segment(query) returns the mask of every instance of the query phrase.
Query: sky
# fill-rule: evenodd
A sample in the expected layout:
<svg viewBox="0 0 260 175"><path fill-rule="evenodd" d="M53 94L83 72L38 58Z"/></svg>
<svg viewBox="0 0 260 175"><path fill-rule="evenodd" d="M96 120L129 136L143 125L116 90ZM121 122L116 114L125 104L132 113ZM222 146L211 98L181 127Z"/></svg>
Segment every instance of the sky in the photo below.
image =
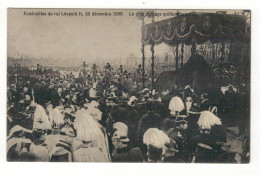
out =
<svg viewBox="0 0 260 175"><path fill-rule="evenodd" d="M98 16L94 17L82 16L84 17L74 16L70 17L66 16L59 16L55 17L45 16L24 16L24 11L33 12L31 11L38 12L38 11L45 12L75 12L80 11L84 12L84 10L71 10L65 9L53 10L55 9L45 10L41 9L37 10L19 10L16 9L8 11L8 37L13 39L8 43L14 45L15 49L22 55L39 58L41 57L45 57L57 59L78 58L86 57L95 59L96 57L101 58L105 58L124 57L130 54L131 52L136 53L140 52L141 44L141 22L134 17L130 17L126 15L126 11L124 17L100 17Z"/></svg>
<svg viewBox="0 0 260 175"><path fill-rule="evenodd" d="M137 57L141 57L141 21L134 16L129 16L129 12L133 12L133 10L115 10L75 9L8 9L8 56L12 56L16 50L21 56L35 58L68 59L79 59L86 58L92 61L96 59L117 60L120 58L125 58L132 53ZM81 12L85 15L85 12L108 12L112 13L114 11L123 11L124 15L123 17L91 16L38 16L24 15L33 12L43 12L48 15L48 12L54 13L61 12L66 13ZM170 50L169 46L163 45L154 49L157 54L162 54ZM154 19L157 21L169 18L170 17L162 17ZM150 23L152 19L146 19L145 23ZM176 12L176 10L167 10L171 12ZM149 49L145 52L149 55Z"/></svg>

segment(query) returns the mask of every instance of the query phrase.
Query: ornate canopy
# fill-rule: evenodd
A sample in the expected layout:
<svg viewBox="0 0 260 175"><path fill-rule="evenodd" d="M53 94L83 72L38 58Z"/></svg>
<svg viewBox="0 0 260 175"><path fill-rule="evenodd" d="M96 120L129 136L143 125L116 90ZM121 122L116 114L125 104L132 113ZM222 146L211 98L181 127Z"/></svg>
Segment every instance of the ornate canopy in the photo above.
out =
<svg viewBox="0 0 260 175"><path fill-rule="evenodd" d="M228 40L232 42L232 40L244 43L247 39L246 30L245 32L246 24L246 16L238 15L225 14L207 13L196 13L192 14L184 14L173 18L144 25L142 28L142 42L145 46L153 43L157 45L158 44L165 43L169 45L174 45L177 43L184 42L184 44L189 45L192 43L192 39L195 37L197 43L201 44L209 40L214 43Z"/></svg>

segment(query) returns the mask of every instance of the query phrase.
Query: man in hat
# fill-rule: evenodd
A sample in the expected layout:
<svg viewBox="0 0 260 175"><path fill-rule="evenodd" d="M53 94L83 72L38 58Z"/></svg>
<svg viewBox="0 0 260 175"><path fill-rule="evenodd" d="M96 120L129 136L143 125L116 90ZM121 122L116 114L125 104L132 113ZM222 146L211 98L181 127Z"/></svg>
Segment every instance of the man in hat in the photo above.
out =
<svg viewBox="0 0 260 175"><path fill-rule="evenodd" d="M10 90L8 92L8 101L10 104L13 103L15 107L16 106L18 105L18 100L19 102L18 97L19 99L18 93L16 87L15 83L14 85L13 83L10 87Z"/></svg>
<svg viewBox="0 0 260 175"><path fill-rule="evenodd" d="M30 152L29 151L30 144L32 143L32 130L29 130L18 125L16 125L11 129L7 138L7 160L10 161L36 161L36 155Z"/></svg>
<svg viewBox="0 0 260 175"><path fill-rule="evenodd" d="M197 105L195 102L192 102L190 107L188 111L187 109L187 119L189 126L187 130L187 137L190 138L191 138L196 135L199 134L199 128L197 124L198 120L200 116L201 109Z"/></svg>
<svg viewBox="0 0 260 175"><path fill-rule="evenodd" d="M170 143L165 144L166 148L167 146L166 152L163 158L163 162L183 162L181 161L180 161L176 155L177 152L178 154L179 149L178 151L178 146L175 141L170 138Z"/></svg>
<svg viewBox="0 0 260 175"><path fill-rule="evenodd" d="M128 127L128 134L129 138L131 141L131 143L129 143L133 146L136 146L137 134L136 130L137 132L138 123L140 119L140 116L135 108L135 106L137 102L137 98L135 96L131 96L129 100L127 104L127 105L121 107L120 109L122 113L120 114L124 115L120 117L122 117L122 120L120 121L124 121Z"/></svg>
<svg viewBox="0 0 260 175"><path fill-rule="evenodd" d="M178 153L175 154L176 158L184 162L188 162L190 157L190 151L186 133L188 127L188 123L186 119L188 117L184 116L179 116L176 120L176 128L175 128L172 130L170 130L167 132L169 137L173 139L176 143L178 147Z"/></svg>
<svg viewBox="0 0 260 175"><path fill-rule="evenodd" d="M35 87L35 102L38 104L45 106L45 105L49 100L49 89L47 85L44 81L37 83Z"/></svg>
<svg viewBox="0 0 260 175"><path fill-rule="evenodd" d="M109 82L110 84L109 79L108 77L104 77L102 81L102 86L104 90L107 90L109 87Z"/></svg>
<svg viewBox="0 0 260 175"><path fill-rule="evenodd" d="M227 100L227 105L229 110L234 110L234 106L235 107L237 103L236 100L237 100L237 96L233 88L234 87L230 85L229 87L228 85L228 90L225 91L225 97Z"/></svg>
<svg viewBox="0 0 260 175"><path fill-rule="evenodd" d="M16 125L19 125L28 129L32 129L33 121L33 114L35 110L35 107L31 106L27 106L22 112L19 108L13 107L9 108L7 115L8 115L8 124L7 128L11 128Z"/></svg>
<svg viewBox="0 0 260 175"><path fill-rule="evenodd" d="M64 112L65 113L64 118L64 125L61 129L61 135L66 135L71 137L75 137L76 135L76 131L74 127L73 123L75 119L75 117L74 117L71 109L70 108L66 108Z"/></svg>
<svg viewBox="0 0 260 175"><path fill-rule="evenodd" d="M162 148L158 148L154 146L151 144L148 146L148 148L147 152L148 156L147 161L150 162L161 162L162 158L163 149Z"/></svg>
<svg viewBox="0 0 260 175"><path fill-rule="evenodd" d="M25 86L23 89L23 95L24 97L28 96L29 96L29 98L28 100L32 100L32 94L28 87ZM28 98L28 97L27 97L27 98Z"/></svg>
<svg viewBox="0 0 260 175"><path fill-rule="evenodd" d="M117 87L118 86L112 85L110 87L111 97L117 97L121 95L121 93Z"/></svg>
<svg viewBox="0 0 260 175"><path fill-rule="evenodd" d="M127 75L126 74L126 79L124 79L123 86L128 89L129 92L133 89L134 83L131 77Z"/></svg>
<svg viewBox="0 0 260 175"><path fill-rule="evenodd" d="M122 93L120 97L119 96L119 101L123 103L129 101L130 96L129 98L129 92L127 88L123 88L122 91Z"/></svg>
<svg viewBox="0 0 260 175"><path fill-rule="evenodd" d="M61 89L58 91L58 87L57 87L53 85L49 87L50 100L54 107L59 106L59 102L62 97L60 96L62 96L62 92L60 91Z"/></svg>
<svg viewBox="0 0 260 175"><path fill-rule="evenodd" d="M201 96L201 104L200 105L201 111L208 110L209 110L209 108L212 104L209 99L208 93L202 93Z"/></svg>
<svg viewBox="0 0 260 175"><path fill-rule="evenodd" d="M173 96L177 96L178 94L178 86L176 85L174 85L170 91L169 94Z"/></svg>
<svg viewBox="0 0 260 175"><path fill-rule="evenodd" d="M184 87L184 98L182 99L186 99L188 97L195 98L196 96L196 95L194 91L190 86L191 85L188 85Z"/></svg>
<svg viewBox="0 0 260 175"><path fill-rule="evenodd" d="M156 109L158 104L156 102L152 101L148 102L147 101L146 107L147 111L141 118L138 125L138 131L137 129L138 135L138 139L139 143L142 143L144 133L150 128L156 128L160 129L162 124L162 118Z"/></svg>

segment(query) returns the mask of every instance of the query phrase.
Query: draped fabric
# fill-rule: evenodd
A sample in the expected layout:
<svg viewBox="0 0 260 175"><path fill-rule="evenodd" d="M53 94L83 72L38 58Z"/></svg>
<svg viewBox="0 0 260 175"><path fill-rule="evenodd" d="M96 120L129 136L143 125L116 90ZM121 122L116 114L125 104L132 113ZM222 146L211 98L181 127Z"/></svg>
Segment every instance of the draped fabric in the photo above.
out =
<svg viewBox="0 0 260 175"><path fill-rule="evenodd" d="M187 45L192 45L192 39L195 37L197 43L201 44L209 40L213 43L217 43L221 41L232 40L243 42L247 42L246 31L246 17L241 15L222 14L204 13L198 13L194 14L186 14L178 16L173 18L144 25L142 28L142 43L146 45L151 43L158 44L165 43L169 45L175 45L176 43L183 42Z"/></svg>
<svg viewBox="0 0 260 175"><path fill-rule="evenodd" d="M169 71L161 73L157 80L156 79L155 84L154 86L156 90L162 92L160 91L171 90L173 86L174 85L178 85L176 86L183 87L189 85L198 92L206 92L209 90L209 86L214 89L219 88L219 84L217 82L215 78L215 74L214 73L203 57L197 54L195 54L190 57L188 62L181 68L177 71Z"/></svg>

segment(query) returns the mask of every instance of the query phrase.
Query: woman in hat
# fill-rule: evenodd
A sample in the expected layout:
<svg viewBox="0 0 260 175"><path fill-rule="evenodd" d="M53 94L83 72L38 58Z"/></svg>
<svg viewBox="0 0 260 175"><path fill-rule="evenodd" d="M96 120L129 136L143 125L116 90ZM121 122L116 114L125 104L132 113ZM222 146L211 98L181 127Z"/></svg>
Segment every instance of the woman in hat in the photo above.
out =
<svg viewBox="0 0 260 175"><path fill-rule="evenodd" d="M34 153L30 153L29 150L30 145L32 142L32 130L27 129L22 127L18 125L15 125L10 131L8 136L7 137L7 160L10 161L34 161L36 160L36 156Z"/></svg>
<svg viewBox="0 0 260 175"><path fill-rule="evenodd" d="M203 160L196 158L195 162L215 162L217 158L221 152L221 143L226 142L226 138L223 127L222 128L222 123L220 119L212 113L208 111L202 111L200 115L199 119L197 123L199 127L200 133L199 135L195 136L192 138L192 142L193 150L195 150L196 148L195 156L202 157L206 160ZM200 150L204 150L201 153Z"/></svg>
<svg viewBox="0 0 260 175"><path fill-rule="evenodd" d="M147 161L150 162L161 162L162 158L165 154L167 149L166 145L170 143L170 140L168 136L162 131L156 128L150 128L144 133L143 142L147 147Z"/></svg>
<svg viewBox="0 0 260 175"><path fill-rule="evenodd" d="M147 113L142 116L139 122L137 131L138 135L138 140L139 146L143 152L144 153L147 151L146 148L143 143L143 137L145 132L150 128L156 128L161 129L162 125L162 118L158 112L156 110L157 103L155 102L148 102L146 106L148 110Z"/></svg>
<svg viewBox="0 0 260 175"><path fill-rule="evenodd" d="M76 137L73 141L72 149L73 151L73 161L78 162L109 162L110 158L108 152L108 146L107 137L105 137L97 122L87 113L85 109L80 109L82 110L77 111L75 115L75 120L74 124L76 131Z"/></svg>
<svg viewBox="0 0 260 175"><path fill-rule="evenodd" d="M128 132L128 128L125 124L121 122L118 122L113 125L113 129L114 131L112 137L112 143L114 147L114 149L112 155L112 161L115 162L143 162L144 159L141 151L139 147L131 148L129 145Z"/></svg>
<svg viewBox="0 0 260 175"><path fill-rule="evenodd" d="M33 141L30 147L30 152L34 152L32 153L36 154L36 161L44 162L48 162L50 160L49 156L49 152L44 142L46 138L47 133L50 133L52 129L52 127L47 114L46 113L45 109L40 105L36 105L36 109L34 114L33 133Z"/></svg>
<svg viewBox="0 0 260 175"><path fill-rule="evenodd" d="M134 147L137 146L137 131L138 123L140 119L140 116L135 107L136 103L137 103L137 99L135 96L131 96L126 106L120 107L120 116L118 116L117 121L114 122L121 122L125 123L128 127L128 136L130 140L130 142L129 144Z"/></svg>
<svg viewBox="0 0 260 175"><path fill-rule="evenodd" d="M34 130L32 134L33 140L30 146L30 152L34 153L36 156L36 161L41 162L48 162L50 161L49 152L48 147L47 149L45 142L44 144L47 135L46 131L42 130Z"/></svg>
<svg viewBox="0 0 260 175"><path fill-rule="evenodd" d="M175 125L175 120L179 117L179 113L185 109L184 103L183 102L180 97L174 96L176 97L173 97L170 101L169 105L170 115L166 118L164 120L162 126L163 131L167 132L170 128L175 128L176 124Z"/></svg>
<svg viewBox="0 0 260 175"><path fill-rule="evenodd" d="M129 97L130 99L129 94L129 93L128 89L124 87L123 89L122 87L122 94L119 98L119 100L121 103L125 103L125 102L129 101Z"/></svg>
<svg viewBox="0 0 260 175"><path fill-rule="evenodd" d="M60 107L57 107L53 109L49 109L49 119L53 129L53 132L60 132L60 130L62 126L64 123L64 116L65 115L61 114L61 110L64 111L61 109L58 108Z"/></svg>
<svg viewBox="0 0 260 175"><path fill-rule="evenodd" d="M91 102L84 105L86 109L86 112L93 117L93 120L94 118L97 122L101 121L102 117L102 112L98 109L99 105L99 102L98 102L94 100L91 101Z"/></svg>

